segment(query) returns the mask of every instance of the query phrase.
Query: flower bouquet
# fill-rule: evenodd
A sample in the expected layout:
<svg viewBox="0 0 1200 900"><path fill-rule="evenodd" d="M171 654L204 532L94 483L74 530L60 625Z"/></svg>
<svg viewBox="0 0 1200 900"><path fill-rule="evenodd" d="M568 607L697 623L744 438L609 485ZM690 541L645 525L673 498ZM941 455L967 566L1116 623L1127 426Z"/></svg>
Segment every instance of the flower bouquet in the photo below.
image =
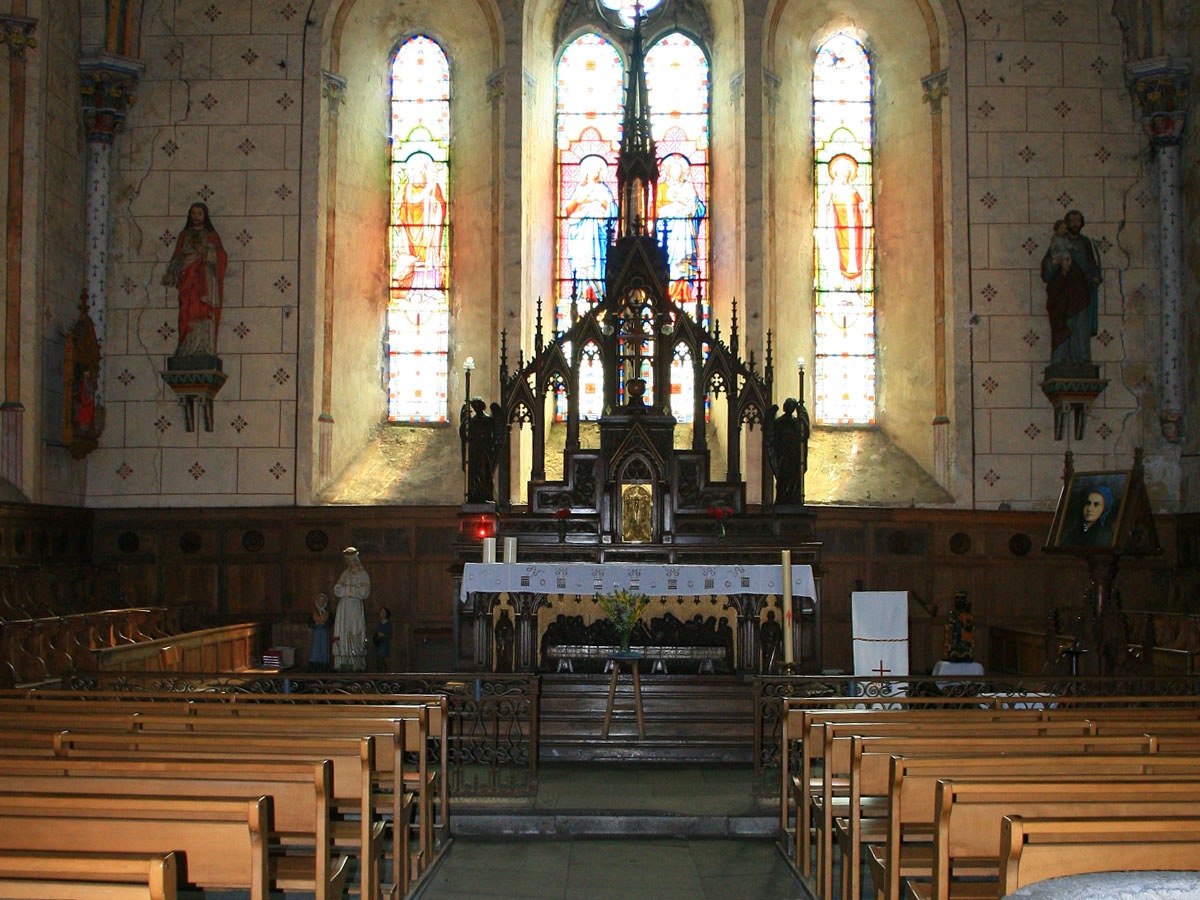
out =
<svg viewBox="0 0 1200 900"><path fill-rule="evenodd" d="M719 539L726 537L725 519L733 515L733 509L728 507L708 507L708 515L714 519L717 523L717 531Z"/></svg>
<svg viewBox="0 0 1200 900"><path fill-rule="evenodd" d="M597 601L619 633L621 653L629 653L632 632L650 601L646 594L628 592L622 589L609 594L598 595Z"/></svg>

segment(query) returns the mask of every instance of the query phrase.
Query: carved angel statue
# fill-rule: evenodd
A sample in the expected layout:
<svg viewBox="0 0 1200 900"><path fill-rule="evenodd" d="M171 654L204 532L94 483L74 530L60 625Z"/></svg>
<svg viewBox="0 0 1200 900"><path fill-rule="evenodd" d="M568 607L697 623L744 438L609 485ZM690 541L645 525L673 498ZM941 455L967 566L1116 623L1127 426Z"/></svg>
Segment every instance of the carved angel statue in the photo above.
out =
<svg viewBox="0 0 1200 900"><path fill-rule="evenodd" d="M810 434L810 424L807 412L794 397L784 400L782 415L777 404L771 405L766 418L768 433L767 447L769 458L776 481L776 504L804 504L804 474L807 469L807 447Z"/></svg>
<svg viewBox="0 0 1200 900"><path fill-rule="evenodd" d="M461 445L462 467L467 475L467 503L484 503L494 501L494 484L493 473L498 462L501 442L503 416L499 404L492 403L490 416L484 399L476 397L462 407L459 431Z"/></svg>

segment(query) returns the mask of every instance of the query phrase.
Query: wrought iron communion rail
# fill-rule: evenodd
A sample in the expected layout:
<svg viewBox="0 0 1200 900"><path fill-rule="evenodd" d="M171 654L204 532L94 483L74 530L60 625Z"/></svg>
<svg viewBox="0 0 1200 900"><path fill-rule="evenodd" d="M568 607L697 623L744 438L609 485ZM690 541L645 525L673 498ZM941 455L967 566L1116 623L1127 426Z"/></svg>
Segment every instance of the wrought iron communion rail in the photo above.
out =
<svg viewBox="0 0 1200 900"><path fill-rule="evenodd" d="M765 767L778 765L783 700L795 698L845 698L847 705L894 696L964 698L964 705L970 705L969 698L1039 695L1048 698L1089 698L1122 697L1122 705L1130 705L1125 698L1144 698L1148 706L1156 697L1194 695L1200 704L1200 677L1110 676L1030 676L997 678L985 676L866 677L862 676L775 676L754 678L756 774Z"/></svg>
<svg viewBox="0 0 1200 900"><path fill-rule="evenodd" d="M269 696L333 694L369 697L402 694L434 694L446 697L449 719L447 756L449 771L447 775L450 794L460 798L535 794L537 786L539 678L531 675L455 674L290 674L87 672L63 677L62 688L76 692L98 691L155 694L199 694L211 692ZM441 737L431 737L429 751L433 759L440 758Z"/></svg>

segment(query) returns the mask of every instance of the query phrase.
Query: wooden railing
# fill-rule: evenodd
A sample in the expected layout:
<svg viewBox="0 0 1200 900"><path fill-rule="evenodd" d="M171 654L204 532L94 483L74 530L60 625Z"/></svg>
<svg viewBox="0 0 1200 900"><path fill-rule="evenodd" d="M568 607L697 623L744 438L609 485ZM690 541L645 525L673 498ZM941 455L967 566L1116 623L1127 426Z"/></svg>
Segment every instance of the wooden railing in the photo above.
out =
<svg viewBox="0 0 1200 900"><path fill-rule="evenodd" d="M216 627L137 643L102 648L91 651L91 664L83 668L101 671L146 672L236 672L250 668L259 659L270 638L270 625L264 621Z"/></svg>

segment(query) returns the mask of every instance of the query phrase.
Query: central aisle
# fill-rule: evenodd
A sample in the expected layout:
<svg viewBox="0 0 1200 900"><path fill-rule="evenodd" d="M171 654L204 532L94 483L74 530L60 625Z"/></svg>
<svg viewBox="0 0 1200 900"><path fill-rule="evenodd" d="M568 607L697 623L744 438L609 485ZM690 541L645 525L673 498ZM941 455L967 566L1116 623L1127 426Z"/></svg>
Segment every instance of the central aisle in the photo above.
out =
<svg viewBox="0 0 1200 900"><path fill-rule="evenodd" d="M498 839L457 837L420 900L590 900L809 900L795 881L772 841L761 839L602 838L544 839Z"/></svg>

